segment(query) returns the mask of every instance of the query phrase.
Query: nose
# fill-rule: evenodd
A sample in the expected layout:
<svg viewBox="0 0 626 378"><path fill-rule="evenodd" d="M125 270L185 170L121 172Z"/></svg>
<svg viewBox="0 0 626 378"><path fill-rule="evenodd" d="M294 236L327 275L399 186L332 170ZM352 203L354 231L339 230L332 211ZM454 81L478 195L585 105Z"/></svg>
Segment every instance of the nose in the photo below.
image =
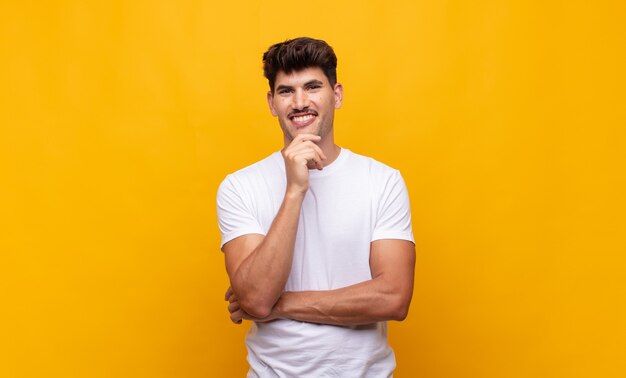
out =
<svg viewBox="0 0 626 378"><path fill-rule="evenodd" d="M303 90L300 89L295 91L293 98L293 105L295 109L301 110L307 108L309 105L309 101L308 94Z"/></svg>

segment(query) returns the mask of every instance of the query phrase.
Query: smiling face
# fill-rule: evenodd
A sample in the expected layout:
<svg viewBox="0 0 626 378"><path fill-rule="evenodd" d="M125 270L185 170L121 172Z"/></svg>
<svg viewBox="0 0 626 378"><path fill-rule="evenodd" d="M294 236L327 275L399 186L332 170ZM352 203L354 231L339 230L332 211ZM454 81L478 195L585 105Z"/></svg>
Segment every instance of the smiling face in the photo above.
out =
<svg viewBox="0 0 626 378"><path fill-rule="evenodd" d="M297 135L305 133L319 135L323 141L325 136L333 132L334 110L340 108L343 97L343 90L341 84L337 83L334 87L329 83L328 79L321 69L317 67L310 67L302 70L292 72L288 74L282 71L277 72L274 87L274 93L269 92L267 97L272 115L277 117L285 138L285 145L289 144Z"/></svg>

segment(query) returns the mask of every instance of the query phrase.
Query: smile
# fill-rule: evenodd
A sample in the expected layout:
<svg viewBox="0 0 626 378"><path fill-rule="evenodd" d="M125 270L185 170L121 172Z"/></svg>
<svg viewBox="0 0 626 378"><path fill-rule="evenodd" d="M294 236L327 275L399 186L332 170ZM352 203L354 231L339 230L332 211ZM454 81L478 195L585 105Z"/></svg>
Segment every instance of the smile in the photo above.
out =
<svg viewBox="0 0 626 378"><path fill-rule="evenodd" d="M305 122L314 118L316 116L308 114L310 115L296 116L291 119L296 122Z"/></svg>
<svg viewBox="0 0 626 378"><path fill-rule="evenodd" d="M297 127L304 127L309 125L312 124L317 116L317 114L313 112L303 114L293 115L290 118L291 122Z"/></svg>

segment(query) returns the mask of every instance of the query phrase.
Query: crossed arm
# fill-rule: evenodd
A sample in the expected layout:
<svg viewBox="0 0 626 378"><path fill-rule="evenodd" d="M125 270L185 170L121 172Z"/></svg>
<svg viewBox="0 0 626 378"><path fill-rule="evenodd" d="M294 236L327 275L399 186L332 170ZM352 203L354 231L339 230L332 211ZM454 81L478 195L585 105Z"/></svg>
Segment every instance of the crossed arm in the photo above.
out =
<svg viewBox="0 0 626 378"><path fill-rule="evenodd" d="M280 318L285 318L316 323L339 325L357 325L389 320L403 320L407 315L412 294L415 259L414 243L404 240L387 239L371 242L370 265L373 279L339 289L323 291L282 292L272 307L260 317L250 313L238 295L236 287L229 288L224 298L230 302L228 308L233 322L238 323L243 319L265 322ZM250 238L254 240L263 236L257 235L247 235L240 238Z"/></svg>
<svg viewBox="0 0 626 378"><path fill-rule="evenodd" d="M335 290L319 291L283 292L291 270L296 235L302 203L308 188L308 169L314 167L322 170L326 157L321 149L315 143L321 141L319 135L299 134L283 152L286 167L287 187L283 202L266 235L252 234L243 235L224 244L223 249L231 285L226 294L232 321L239 324L244 319L267 321L282 318L318 323L342 325L355 325L372 323L385 320L403 320L406 316L412 295L415 258L414 244L410 241L393 239L377 240L370 244L370 268L373 279Z"/></svg>

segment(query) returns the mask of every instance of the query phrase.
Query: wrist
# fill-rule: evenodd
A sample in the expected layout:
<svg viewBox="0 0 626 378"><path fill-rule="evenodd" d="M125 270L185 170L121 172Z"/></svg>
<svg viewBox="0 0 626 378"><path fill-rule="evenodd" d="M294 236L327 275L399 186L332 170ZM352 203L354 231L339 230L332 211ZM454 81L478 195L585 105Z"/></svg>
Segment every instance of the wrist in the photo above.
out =
<svg viewBox="0 0 626 378"><path fill-rule="evenodd" d="M277 318L288 318L287 313L286 306L286 299L289 295L288 291L283 293L276 303L274 307L274 313Z"/></svg>
<svg viewBox="0 0 626 378"><path fill-rule="evenodd" d="M304 198L306 194L306 188L305 190L294 188L287 188L286 192L285 193L285 200L298 201L302 201Z"/></svg>

